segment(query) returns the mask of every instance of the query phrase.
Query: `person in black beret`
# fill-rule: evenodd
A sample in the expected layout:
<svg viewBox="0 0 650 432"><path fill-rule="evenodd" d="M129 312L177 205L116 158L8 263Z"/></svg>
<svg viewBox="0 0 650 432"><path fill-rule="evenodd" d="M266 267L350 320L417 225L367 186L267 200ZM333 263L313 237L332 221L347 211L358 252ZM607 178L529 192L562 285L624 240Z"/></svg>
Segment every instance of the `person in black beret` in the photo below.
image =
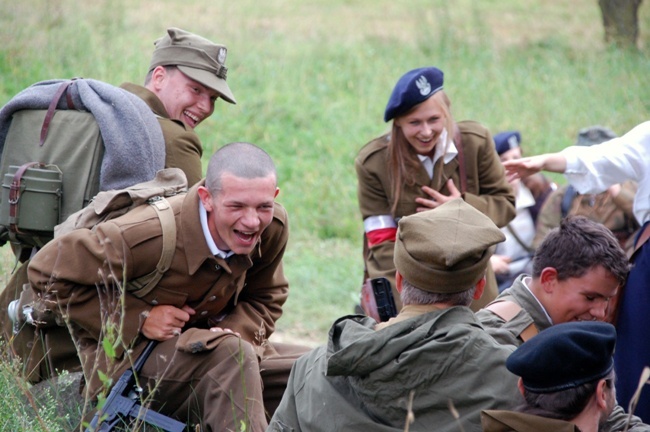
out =
<svg viewBox="0 0 650 432"><path fill-rule="evenodd" d="M512 189L505 179L503 168L498 159L490 132L482 125L473 121L455 122L451 112L451 102L444 89L444 74L439 68L429 66L410 70L398 79L384 110L384 122L390 122L390 131L366 144L359 152L354 162L358 180L358 201L365 232L364 247L365 281L369 278L385 277L391 282L398 309L402 306L396 290L393 254L398 219L422 211L435 208L452 199L460 198L489 217L498 227L502 227L515 217L515 199ZM490 267L488 274L485 295L472 306L475 311L497 295L496 281Z"/></svg>
<svg viewBox="0 0 650 432"><path fill-rule="evenodd" d="M486 331L502 344L509 346L519 346L552 326L575 321L605 321L614 297L625 283L629 270L628 258L611 231L601 224L582 216L570 216L562 220L558 228L553 229L535 251L532 274L521 275L491 303L475 314ZM601 432L615 432L622 431L629 417L621 405L616 405ZM632 416L629 432L650 432L650 427L637 416Z"/></svg>
<svg viewBox="0 0 650 432"><path fill-rule="evenodd" d="M518 385L526 403L515 411L487 410L482 413L483 430L487 432L507 431L526 432L565 431L597 432L613 410L616 403L615 378L613 354L616 340L616 331L613 325L601 322L571 322L553 326L523 344L508 357L506 367L514 374L520 377Z"/></svg>

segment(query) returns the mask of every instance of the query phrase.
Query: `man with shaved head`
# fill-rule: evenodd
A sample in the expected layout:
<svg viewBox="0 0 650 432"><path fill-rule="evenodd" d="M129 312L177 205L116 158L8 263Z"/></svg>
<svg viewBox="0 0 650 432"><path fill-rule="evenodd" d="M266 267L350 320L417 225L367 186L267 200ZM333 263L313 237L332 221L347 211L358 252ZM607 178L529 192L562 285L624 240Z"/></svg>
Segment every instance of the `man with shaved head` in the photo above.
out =
<svg viewBox="0 0 650 432"><path fill-rule="evenodd" d="M283 273L282 260L288 237L287 213L275 200L278 193L275 165L267 153L250 143L232 143L219 149L209 162L206 179L198 183L187 192L168 199L175 218L176 244L170 268L154 288L145 292L141 289L130 290L122 281L129 281L151 272L159 260L163 243L161 223L152 206L140 206L121 217L100 224L93 230L76 230L49 243L34 257L29 269L29 278L36 295L52 302L65 313L66 321L79 348L87 384L87 395L95 397L104 390L99 372L116 380L150 341L158 341L139 377L152 408L191 425L200 424L207 430L239 430L244 421L247 430L260 431L267 427L267 413L272 414L282 395L293 362L305 348L268 343L288 294L288 283ZM111 336L111 348L104 341Z"/></svg>

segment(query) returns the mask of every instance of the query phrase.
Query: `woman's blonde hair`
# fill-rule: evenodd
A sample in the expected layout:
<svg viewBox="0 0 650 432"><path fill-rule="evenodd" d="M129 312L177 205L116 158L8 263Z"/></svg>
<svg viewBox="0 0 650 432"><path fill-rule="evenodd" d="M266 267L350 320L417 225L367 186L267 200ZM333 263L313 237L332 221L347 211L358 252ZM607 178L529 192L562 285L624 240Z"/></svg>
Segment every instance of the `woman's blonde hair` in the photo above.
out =
<svg viewBox="0 0 650 432"><path fill-rule="evenodd" d="M396 210L402 193L403 185L411 186L415 184L415 174L422 164L413 148L408 142L401 128L397 124L398 119L407 115L417 108L420 104L418 104L402 115L393 119L392 128L389 141L388 150L388 168L391 181L391 187L393 194L393 204L391 208L392 215L395 217ZM440 90L433 95L431 97L442 111L445 117L445 128L447 132L447 145L453 138L456 126L450 110L451 103L448 97L444 91Z"/></svg>

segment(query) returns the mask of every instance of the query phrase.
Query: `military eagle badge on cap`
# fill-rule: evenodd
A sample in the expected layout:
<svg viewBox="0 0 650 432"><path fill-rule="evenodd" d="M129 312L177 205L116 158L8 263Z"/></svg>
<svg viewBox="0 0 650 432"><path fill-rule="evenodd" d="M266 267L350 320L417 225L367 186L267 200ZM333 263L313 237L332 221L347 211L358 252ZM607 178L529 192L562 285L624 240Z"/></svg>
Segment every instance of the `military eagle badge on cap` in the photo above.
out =
<svg viewBox="0 0 650 432"><path fill-rule="evenodd" d="M421 96L425 96L430 93L432 89L430 84L424 75L421 75L416 81L416 85L420 91Z"/></svg>
<svg viewBox="0 0 650 432"><path fill-rule="evenodd" d="M222 47L219 50L217 59L220 64L224 64L226 59L227 49Z"/></svg>

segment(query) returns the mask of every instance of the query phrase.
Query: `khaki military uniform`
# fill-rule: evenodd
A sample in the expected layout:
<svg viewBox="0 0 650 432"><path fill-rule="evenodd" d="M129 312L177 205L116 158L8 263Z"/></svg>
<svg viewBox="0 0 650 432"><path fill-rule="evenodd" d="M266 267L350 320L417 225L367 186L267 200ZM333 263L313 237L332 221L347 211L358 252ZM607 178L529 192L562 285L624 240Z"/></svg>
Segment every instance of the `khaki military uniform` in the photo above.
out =
<svg viewBox="0 0 650 432"><path fill-rule="evenodd" d="M171 119L160 99L152 92L144 87L130 83L123 83L120 87L136 95L144 100L158 118L160 123L165 141L166 149L166 153L165 168L174 167L180 168L185 174L187 178L189 187L198 182L202 177L202 169L201 158L203 153L203 149L198 136L193 129L186 125L180 120Z"/></svg>
<svg viewBox="0 0 650 432"><path fill-rule="evenodd" d="M463 196L465 201L489 217L499 228L507 225L515 216L515 197L511 187L505 179L504 169L499 160L489 131L481 125L472 121L463 121L458 124L461 133L467 181L467 190ZM385 135L365 145L360 151L355 161L355 166L358 179L358 200L362 218L380 215L390 215L394 200L391 188L388 168L388 152L389 136ZM445 165L441 157L434 167L432 180L423 167L419 168L414 186L405 185L395 212L392 216L396 219L415 213L417 208L416 197L431 198L420 189L425 185L445 195L450 195L445 182L452 178L455 185L460 190L460 175L458 157ZM395 267L393 261L394 242L388 241L370 247L364 259L369 278L386 277L391 281L397 301L401 305L394 283ZM472 306L476 310L496 297L498 291L495 276L488 266L488 285L481 300Z"/></svg>
<svg viewBox="0 0 650 432"><path fill-rule="evenodd" d="M250 416L253 430L261 430L266 424L261 404L260 368L268 391L279 401L293 361L307 349L286 350L282 346L280 357L267 339L273 332L288 294L288 283L283 273L282 260L288 237L287 214L280 205L276 203L273 221L263 233L260 243L250 255L234 255L226 260L213 256L205 240L199 217L199 199L196 184L187 194L169 198L175 215L177 230L176 246L171 266L153 290L140 298L126 292L121 303L116 281L132 280L153 271L158 261L162 248L162 232L158 217L151 206L141 206L121 217L98 225L95 231L76 230L49 243L31 260L28 272L29 279L36 292L54 301L64 310L79 348L90 395L96 395L100 388L98 369L115 379L130 365L127 347L134 357L140 354L147 342L140 332L145 317L154 305L190 306L196 311L184 328L181 337L187 350L178 349L176 338L158 344L143 369L143 375L160 384L156 408L185 420L193 420L192 413L198 409L202 421L212 424L213 430L223 430L223 421ZM203 341L212 326L228 328L241 334L241 338L217 338L210 349L198 349L196 342ZM123 341L115 346L115 362L111 362L100 347L109 322ZM259 366L249 358L252 352L262 358ZM185 331L196 332L196 339L186 340ZM232 368L241 356L241 368ZM195 410L188 409L192 403L199 405Z"/></svg>
<svg viewBox="0 0 650 432"><path fill-rule="evenodd" d="M476 312L476 317L490 335L500 344L510 346L520 346L524 341L526 332L532 324L537 331L542 331L554 325L539 302L524 283L524 279L530 276L522 275L516 279L512 286L501 293L494 302L506 301L513 302L521 308L511 319L506 320L486 308ZM623 430L628 416L620 405L616 405L605 424L600 428L601 432L614 432ZM644 424L639 417L633 416L629 430L639 432L650 432L650 425ZM505 369L505 363L502 367Z"/></svg>
<svg viewBox="0 0 650 432"><path fill-rule="evenodd" d="M576 195L567 209L567 215L580 215L602 224L611 230L618 239L621 245L628 254L632 252L634 235L640 227L633 214L633 203L637 188L636 182L628 181L621 184L621 192L613 199L608 192L597 194ZM533 243L534 247L539 246L549 231L559 226L563 216L562 205L568 186L565 185L554 191L548 198L542 207L538 216L536 227L536 235Z"/></svg>
<svg viewBox="0 0 650 432"><path fill-rule="evenodd" d="M580 429L574 424L566 421L517 412L496 410L488 410L481 413L481 421L484 432L580 432Z"/></svg>

